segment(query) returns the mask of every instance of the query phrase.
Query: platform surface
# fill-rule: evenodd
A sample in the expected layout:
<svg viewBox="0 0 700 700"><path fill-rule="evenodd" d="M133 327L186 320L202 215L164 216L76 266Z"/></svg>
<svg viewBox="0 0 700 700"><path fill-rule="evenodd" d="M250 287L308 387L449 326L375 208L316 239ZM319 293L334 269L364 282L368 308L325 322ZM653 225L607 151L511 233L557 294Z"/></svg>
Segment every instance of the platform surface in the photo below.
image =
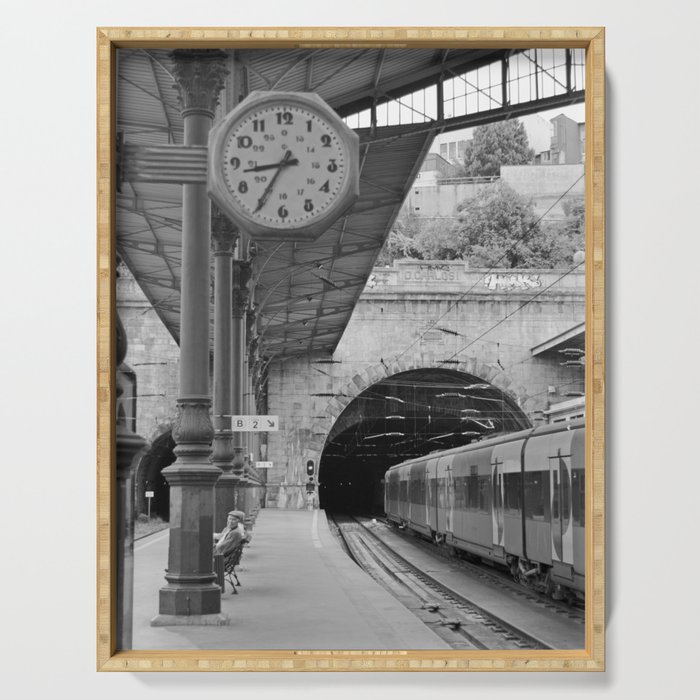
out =
<svg viewBox="0 0 700 700"><path fill-rule="evenodd" d="M324 512L263 509L258 515L251 544L245 548L238 574L241 584L238 595L233 595L227 582L221 610L231 620L227 626L151 626L150 621L158 612L158 590L165 584L164 571L167 562L168 530L135 542L133 649L144 649L359 650L448 649L447 645L355 564L345 553L331 532Z"/></svg>

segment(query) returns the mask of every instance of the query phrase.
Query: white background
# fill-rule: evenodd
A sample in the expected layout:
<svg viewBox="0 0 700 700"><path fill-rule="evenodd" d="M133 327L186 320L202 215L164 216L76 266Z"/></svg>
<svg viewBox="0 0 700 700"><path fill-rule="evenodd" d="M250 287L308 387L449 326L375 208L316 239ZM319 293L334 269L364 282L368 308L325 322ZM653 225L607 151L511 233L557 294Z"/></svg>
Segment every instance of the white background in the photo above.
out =
<svg viewBox="0 0 700 700"><path fill-rule="evenodd" d="M524 0L399 2L395 0L217 2L121 0L109 3L28 1L3 9L0 89L2 208L0 239L1 478L2 482L0 659L3 691L11 698L182 698L189 697L320 698L331 692L335 697L450 698L472 693L484 698L683 698L694 694L698 644L698 434L698 234L698 90L697 12L689 2ZM608 322L608 671L604 674L96 674L95 664L95 25L273 26L365 25L472 26L603 25L607 26Z"/></svg>

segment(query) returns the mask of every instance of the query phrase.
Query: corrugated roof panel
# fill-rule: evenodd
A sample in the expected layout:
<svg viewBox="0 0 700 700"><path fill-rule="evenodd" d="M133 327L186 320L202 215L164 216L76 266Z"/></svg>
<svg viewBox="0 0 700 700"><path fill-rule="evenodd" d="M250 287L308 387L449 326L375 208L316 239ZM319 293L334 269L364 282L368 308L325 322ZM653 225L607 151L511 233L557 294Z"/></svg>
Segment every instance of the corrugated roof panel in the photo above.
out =
<svg viewBox="0 0 700 700"><path fill-rule="evenodd" d="M285 355L332 351L337 344L409 187L433 137L429 130L414 134L409 127L382 127L375 136L388 139L367 143L369 132L362 132L360 198L349 213L313 243L256 243L253 264L257 326L263 353ZM417 75L422 79L439 71L446 54L437 49L300 49L288 50L248 49L235 52L247 66L248 89L307 91L311 86L337 109L385 84L409 93ZM175 339L179 338L179 296L181 265L181 186L124 181L117 198L117 249ZM118 50L118 84L117 127L127 143L144 144L182 143L183 125L168 50ZM451 49L450 58L467 61L469 56L485 53Z"/></svg>

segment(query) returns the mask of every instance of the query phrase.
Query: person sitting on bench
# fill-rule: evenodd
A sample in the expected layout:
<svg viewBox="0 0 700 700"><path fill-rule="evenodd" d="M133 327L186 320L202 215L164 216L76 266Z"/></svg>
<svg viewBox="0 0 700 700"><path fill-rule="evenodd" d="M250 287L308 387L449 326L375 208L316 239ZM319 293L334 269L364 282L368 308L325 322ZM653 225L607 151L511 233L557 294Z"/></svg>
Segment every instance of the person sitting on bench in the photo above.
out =
<svg viewBox="0 0 700 700"><path fill-rule="evenodd" d="M226 527L219 533L214 533L214 555L221 554L226 555L235 549L237 545L246 540L246 533L243 522L245 515L242 511L235 510L228 513L227 522Z"/></svg>

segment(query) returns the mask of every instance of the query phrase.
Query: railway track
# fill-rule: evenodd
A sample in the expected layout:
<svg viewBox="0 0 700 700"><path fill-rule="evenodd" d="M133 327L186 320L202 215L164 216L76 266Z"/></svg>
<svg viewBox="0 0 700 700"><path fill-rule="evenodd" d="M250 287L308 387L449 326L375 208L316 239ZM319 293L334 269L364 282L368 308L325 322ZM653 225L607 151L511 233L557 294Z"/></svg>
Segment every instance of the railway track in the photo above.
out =
<svg viewBox="0 0 700 700"><path fill-rule="evenodd" d="M347 552L366 573L386 589L454 649L551 649L550 645L533 633L519 627L477 604L461 591L445 585L396 552L360 522L351 516L329 515L330 528L336 533Z"/></svg>
<svg viewBox="0 0 700 700"><path fill-rule="evenodd" d="M562 601L558 601L518 583L508 574L485 564L477 563L465 559L451 551L449 547L441 547L415 536L409 531L402 532L393 528L383 519L377 519L398 536L433 556L438 556L449 560L452 565L487 583L491 586L506 590L512 595L527 601L533 605L547 609L583 625L585 624L585 609L583 604L570 605Z"/></svg>

